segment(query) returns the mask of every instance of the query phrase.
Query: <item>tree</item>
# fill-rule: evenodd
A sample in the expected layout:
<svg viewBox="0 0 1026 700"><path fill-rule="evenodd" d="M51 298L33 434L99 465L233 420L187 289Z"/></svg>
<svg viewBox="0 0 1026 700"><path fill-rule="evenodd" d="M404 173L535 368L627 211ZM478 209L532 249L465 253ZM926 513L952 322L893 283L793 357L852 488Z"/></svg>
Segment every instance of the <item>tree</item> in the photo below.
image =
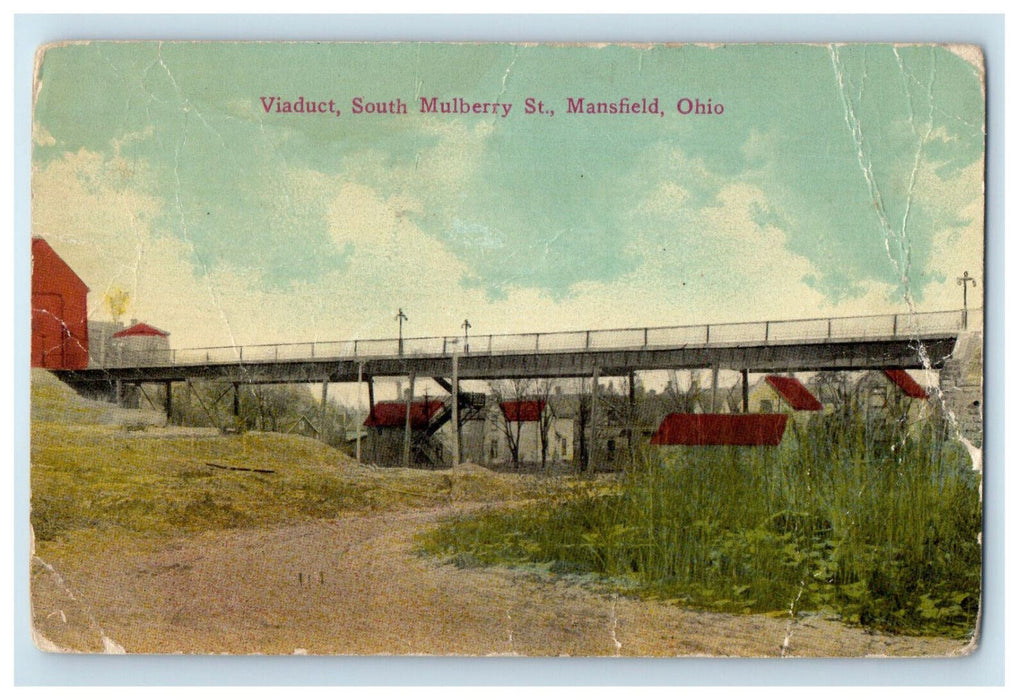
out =
<svg viewBox="0 0 1026 700"><path fill-rule="evenodd" d="M838 371L824 371L816 374L808 383L824 404L832 404L836 410L847 410L851 408L855 397L856 384L852 379L850 373Z"/></svg>
<svg viewBox="0 0 1026 700"><path fill-rule="evenodd" d="M214 426L222 429L233 425L243 429L286 433L297 432L315 435L326 443L336 447L346 444L346 429L356 421L345 408L329 400L324 407L305 385L271 385L247 384L239 386L239 414L237 420L232 411L234 386L229 381L195 381L175 389L173 411L178 422L184 425Z"/></svg>
<svg viewBox="0 0 1026 700"><path fill-rule="evenodd" d="M494 382L490 384L491 393L499 410L498 423L502 430L508 446L514 469L518 469L520 464L520 444L523 421L519 420L519 412L522 402L526 400L531 379L514 379ZM508 414L502 408L504 403L513 405L513 415Z"/></svg>
<svg viewBox="0 0 1026 700"><path fill-rule="evenodd" d="M113 321L117 323L127 310L130 299L129 293L118 286L114 285L105 293L103 301L104 305L111 315Z"/></svg>
<svg viewBox="0 0 1026 700"><path fill-rule="evenodd" d="M700 387L691 370L687 370L687 387L682 387L678 370L671 372L664 393L667 404L666 413L679 412L692 413L697 400Z"/></svg>
<svg viewBox="0 0 1026 700"><path fill-rule="evenodd" d="M547 469L547 460L548 456L551 425L555 415L549 404L550 398L553 391L554 383L552 379L540 379L535 381L534 399L539 402L539 414L538 418L539 430L539 441L541 453L541 468L544 473Z"/></svg>
<svg viewBox="0 0 1026 700"><path fill-rule="evenodd" d="M579 466L579 470L583 473L588 469L590 459L587 427L591 418L590 391L588 387L588 380L580 378L577 395L578 399L578 424L579 428L577 453Z"/></svg>

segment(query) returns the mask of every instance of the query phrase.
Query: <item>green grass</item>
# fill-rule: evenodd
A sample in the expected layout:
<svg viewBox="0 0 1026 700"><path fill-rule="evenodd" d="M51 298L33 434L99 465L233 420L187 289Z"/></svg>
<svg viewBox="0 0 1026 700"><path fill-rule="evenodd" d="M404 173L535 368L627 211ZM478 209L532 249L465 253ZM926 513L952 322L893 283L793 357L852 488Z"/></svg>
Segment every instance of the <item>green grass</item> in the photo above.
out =
<svg viewBox="0 0 1026 700"><path fill-rule="evenodd" d="M980 591L981 553L976 539L982 525L978 481L961 446L945 438L943 424L924 423L910 430L884 422L866 423L856 412L814 418L803 427L792 425L780 448L674 448L642 453L616 485L589 484L571 495L525 509L498 511L450 522L424 540L426 549L458 558L462 564L544 563L554 572L590 572L609 579L624 589L697 607L735 612L831 611L849 622L893 632L969 637L975 628Z"/></svg>
<svg viewBox="0 0 1026 700"><path fill-rule="evenodd" d="M32 389L31 463L31 522L37 542L44 543L105 533L109 535L172 536L229 528L260 527L333 517L349 512L418 508L471 500L497 501L528 496L536 486L479 470L431 471L400 469L378 470L357 467L350 457L316 440L294 435L251 433L227 436L177 429L125 430L143 414L82 399L47 373L34 370ZM240 468L268 470L272 473L218 469L208 463Z"/></svg>
<svg viewBox="0 0 1026 700"><path fill-rule="evenodd" d="M369 507L371 485L346 476L343 456L308 440L289 436L251 435L195 438L181 437L154 438L103 426L68 426L36 422L32 435L32 523L37 539L46 541L73 530L115 527L138 533L171 534L235 527L250 527L302 519L333 517L345 510ZM223 470L207 466L208 462L237 467L274 470L268 473Z"/></svg>

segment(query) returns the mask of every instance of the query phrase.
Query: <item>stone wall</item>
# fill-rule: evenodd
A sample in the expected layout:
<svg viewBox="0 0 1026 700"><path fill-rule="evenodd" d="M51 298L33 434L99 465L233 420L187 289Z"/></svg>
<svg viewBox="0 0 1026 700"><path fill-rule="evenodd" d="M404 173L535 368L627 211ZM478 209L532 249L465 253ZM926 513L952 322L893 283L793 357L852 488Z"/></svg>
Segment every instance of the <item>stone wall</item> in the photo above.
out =
<svg viewBox="0 0 1026 700"><path fill-rule="evenodd" d="M951 357L945 363L939 374L939 383L945 410L953 419L961 436L977 448L982 447L983 439L983 346L982 333L978 331L969 331L960 334Z"/></svg>

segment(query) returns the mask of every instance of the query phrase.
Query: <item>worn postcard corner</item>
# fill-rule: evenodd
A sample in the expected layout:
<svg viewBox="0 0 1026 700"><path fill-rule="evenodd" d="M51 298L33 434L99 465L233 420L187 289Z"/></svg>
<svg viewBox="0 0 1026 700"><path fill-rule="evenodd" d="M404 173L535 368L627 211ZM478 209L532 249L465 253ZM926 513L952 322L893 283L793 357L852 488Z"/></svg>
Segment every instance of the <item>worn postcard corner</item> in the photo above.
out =
<svg viewBox="0 0 1026 700"><path fill-rule="evenodd" d="M51 652L234 654L845 657L961 656L976 649L981 611L985 77L980 47L938 44L503 44L70 41L42 47L36 55L32 133L31 408L31 608L35 644Z"/></svg>

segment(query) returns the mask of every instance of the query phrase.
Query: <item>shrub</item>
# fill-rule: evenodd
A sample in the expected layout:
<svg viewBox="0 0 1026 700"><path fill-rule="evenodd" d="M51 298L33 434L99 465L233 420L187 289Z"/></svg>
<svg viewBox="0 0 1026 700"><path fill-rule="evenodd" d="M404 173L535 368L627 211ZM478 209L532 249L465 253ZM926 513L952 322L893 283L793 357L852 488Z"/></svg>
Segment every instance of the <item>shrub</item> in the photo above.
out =
<svg viewBox="0 0 1026 700"><path fill-rule="evenodd" d="M943 425L927 423L912 431L862 419L856 412L815 417L802 427L794 423L779 448L695 447L642 452L614 489L588 485L570 498L513 512L492 513L450 522L431 537L429 549L451 553L472 553L479 562L553 562L553 569L584 570L629 583L634 590L711 608L738 611L829 610L850 622L893 631L967 636L974 630L980 590L981 552L976 540L982 524L977 479L961 446L945 438Z"/></svg>

